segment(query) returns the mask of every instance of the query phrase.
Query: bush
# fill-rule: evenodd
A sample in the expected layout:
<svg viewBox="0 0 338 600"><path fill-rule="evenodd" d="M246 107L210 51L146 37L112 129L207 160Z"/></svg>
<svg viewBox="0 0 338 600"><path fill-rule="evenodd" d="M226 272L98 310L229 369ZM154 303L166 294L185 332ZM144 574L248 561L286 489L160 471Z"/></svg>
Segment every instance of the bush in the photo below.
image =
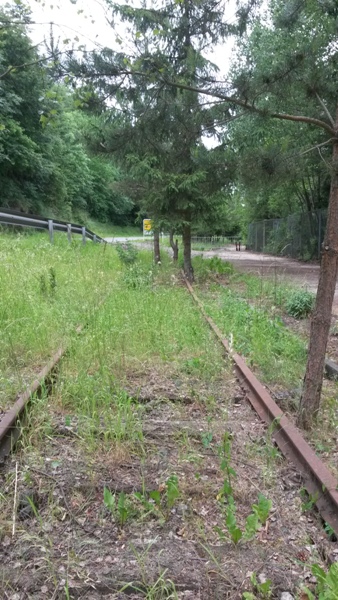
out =
<svg viewBox="0 0 338 600"><path fill-rule="evenodd" d="M295 318L299 319L306 318L311 312L313 308L314 304L315 297L312 293L305 290L299 290L291 295L286 304L286 310L289 315Z"/></svg>
<svg viewBox="0 0 338 600"><path fill-rule="evenodd" d="M138 254L138 250L131 242L127 241L126 243L117 243L116 248L119 258L122 263L126 265L131 265L136 262Z"/></svg>
<svg viewBox="0 0 338 600"><path fill-rule="evenodd" d="M138 264L139 265L129 265L127 269L123 272L123 280L125 284L128 288L134 289L138 289L149 286L153 283L153 271L145 267Z"/></svg>
<svg viewBox="0 0 338 600"><path fill-rule="evenodd" d="M230 275L234 273L234 268L232 264L219 258L220 257L215 256L209 259L205 259L201 256L198 256L193 259L193 267L196 275L199 280L206 280L210 274L210 273L214 273L224 275Z"/></svg>

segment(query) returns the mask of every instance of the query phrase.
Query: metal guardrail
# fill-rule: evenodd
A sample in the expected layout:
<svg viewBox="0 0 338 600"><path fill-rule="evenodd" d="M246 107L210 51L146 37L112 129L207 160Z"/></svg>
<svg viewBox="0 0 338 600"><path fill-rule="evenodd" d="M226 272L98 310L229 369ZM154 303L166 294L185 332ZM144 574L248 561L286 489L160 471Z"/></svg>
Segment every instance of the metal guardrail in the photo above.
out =
<svg viewBox="0 0 338 600"><path fill-rule="evenodd" d="M71 244L71 238L72 234L77 234L82 235L82 240L83 244L86 243L86 239L92 240L94 242L105 242L105 240L84 226L65 222L59 220L46 218L30 214L25 214L20 212L2 208L0 208L0 224L27 227L31 227L37 229L41 229L48 230L51 243L53 243L54 235L54 231L58 231L67 233L68 240Z"/></svg>

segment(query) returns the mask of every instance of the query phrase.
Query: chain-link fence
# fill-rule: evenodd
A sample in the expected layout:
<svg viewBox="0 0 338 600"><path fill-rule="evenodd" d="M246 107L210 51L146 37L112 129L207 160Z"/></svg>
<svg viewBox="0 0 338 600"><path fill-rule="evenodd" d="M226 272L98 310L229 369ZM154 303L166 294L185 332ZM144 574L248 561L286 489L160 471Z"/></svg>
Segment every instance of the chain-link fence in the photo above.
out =
<svg viewBox="0 0 338 600"><path fill-rule="evenodd" d="M305 260L319 259L326 226L327 214L327 209L323 209L310 212L292 214L285 218L264 220L251 223L248 228L247 249L259 252L263 252L278 255L288 256Z"/></svg>

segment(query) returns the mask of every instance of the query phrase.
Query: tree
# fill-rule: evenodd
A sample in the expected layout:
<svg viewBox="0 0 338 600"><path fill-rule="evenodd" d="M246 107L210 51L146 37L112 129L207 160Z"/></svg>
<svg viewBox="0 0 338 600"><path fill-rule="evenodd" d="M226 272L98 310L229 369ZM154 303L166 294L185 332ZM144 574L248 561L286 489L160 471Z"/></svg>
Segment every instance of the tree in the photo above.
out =
<svg viewBox="0 0 338 600"><path fill-rule="evenodd" d="M75 59L70 61L69 72L90 81L106 95L110 94L130 118L122 129L119 138L123 140L122 149L135 180L143 183L143 207L157 222L166 221L171 229L179 226L182 232L184 252L184 271L189 279L193 278L191 259L191 229L193 224L214 217L224 200L222 190L231 177L224 167L224 150L223 145L212 151L207 150L202 141L203 133L214 133L217 111L201 102L195 93L162 84L157 86L157 75L162 72L174 74L187 84L196 84L214 77L215 68L202 54L208 47L224 37L226 29L223 19L222 5L216 0L207 0L201 3L190 0L167 0L149 9L115 5L114 10L122 19L130 24L135 53L132 57L105 51L99 55L94 53L90 60L79 65ZM107 76L118 75L120 82ZM127 73L128 82L122 80Z"/></svg>
<svg viewBox="0 0 338 600"><path fill-rule="evenodd" d="M33 47L27 32L30 12L20 3L17 7L0 10L0 174L1 204L19 210L71 219L86 212L103 220L112 219L117 223L125 223L133 205L129 198L114 189L115 184L121 177L119 170L107 157L99 159L89 149L87 139L92 133L94 117L75 109L77 105L84 106L87 96L83 93L81 99L75 96L64 84L54 83L44 64L45 57L38 55L37 47Z"/></svg>
<svg viewBox="0 0 338 600"><path fill-rule="evenodd" d="M330 176L326 162L329 157L329 147L324 147L317 150L318 133L305 125L298 127L296 132L293 124L280 121L273 121L248 114L228 125L227 136L236 155L237 171L237 184L240 185L242 197L247 207L247 223L256 220L283 217L296 212L312 212L318 209L327 207L330 181Z"/></svg>
<svg viewBox="0 0 338 600"><path fill-rule="evenodd" d="M135 57L127 60L125 55L106 51L99 56L94 55L91 65L82 70L82 75L98 82L98 75L115 83L111 89L117 96L126 79L136 77L145 79L155 95L161 89L170 87L195 94L199 101L202 95L210 99L223 115L223 121L248 113L268 119L277 119L283 122L291 122L296 126L316 128L318 135L316 146L320 149L326 144L332 144L331 179L326 236L324 240L317 297L311 325L309 352L298 423L309 428L319 409L324 365L338 265L338 114L336 82L337 78L337 27L338 9L336 0L271 0L267 19L251 17L247 6L238 9L239 25L237 31L243 31L249 23L249 33L242 37L239 56L231 77L222 81L209 73L197 71L195 58L201 55L201 47L212 38L206 28L212 11L204 10L209 2L195 3L200 17L195 17L194 6L187 0L174 3L168 2L164 11L144 9L146 32L161 19L164 24L154 30L158 36L159 44L152 38L150 48L168 48L168 61L157 61L156 51L139 61ZM171 12L177 16L177 10L182 18L169 26ZM196 39L200 43L196 54L187 50L195 47ZM186 71L180 69L178 60L182 55ZM134 9L126 7L125 15L127 19ZM197 27L193 34L191 27L194 23ZM193 70L186 67L193 63ZM182 30L176 24L182 22ZM141 29L139 35L145 35ZM218 9L214 2L213 9Z"/></svg>

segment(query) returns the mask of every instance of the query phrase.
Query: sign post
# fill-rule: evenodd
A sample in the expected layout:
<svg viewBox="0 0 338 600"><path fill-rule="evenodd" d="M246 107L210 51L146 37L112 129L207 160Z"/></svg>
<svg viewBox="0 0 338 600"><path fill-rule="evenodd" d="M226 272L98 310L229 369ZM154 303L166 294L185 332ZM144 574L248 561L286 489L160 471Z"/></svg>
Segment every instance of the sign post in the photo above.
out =
<svg viewBox="0 0 338 600"><path fill-rule="evenodd" d="M143 222L143 235L146 236L152 235L152 220L150 219L144 219Z"/></svg>

